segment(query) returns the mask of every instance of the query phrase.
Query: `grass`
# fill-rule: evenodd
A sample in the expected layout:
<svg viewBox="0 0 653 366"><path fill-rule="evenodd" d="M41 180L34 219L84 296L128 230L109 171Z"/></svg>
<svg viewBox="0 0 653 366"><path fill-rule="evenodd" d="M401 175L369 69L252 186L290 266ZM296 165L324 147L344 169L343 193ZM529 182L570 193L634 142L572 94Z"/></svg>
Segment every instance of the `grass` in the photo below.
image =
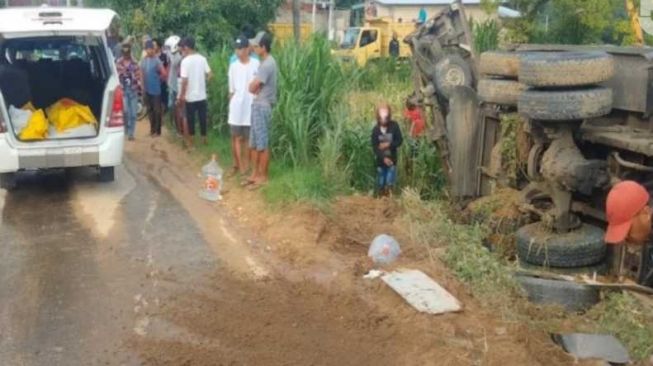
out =
<svg viewBox="0 0 653 366"><path fill-rule="evenodd" d="M609 293L601 303L592 309L588 316L596 322L596 331L615 335L618 339L624 343L629 350L632 358L636 360L646 360L653 355L653 315L651 312L651 307L647 308L630 294L614 292L615 293Z"/></svg>
<svg viewBox="0 0 653 366"><path fill-rule="evenodd" d="M307 202L315 204L319 206L332 199L335 195L339 193L335 187L331 185L324 179L319 166L303 166L295 167L282 164L275 164L271 166L270 177L270 181L268 185L262 189L263 196L270 205L278 207L297 202Z"/></svg>

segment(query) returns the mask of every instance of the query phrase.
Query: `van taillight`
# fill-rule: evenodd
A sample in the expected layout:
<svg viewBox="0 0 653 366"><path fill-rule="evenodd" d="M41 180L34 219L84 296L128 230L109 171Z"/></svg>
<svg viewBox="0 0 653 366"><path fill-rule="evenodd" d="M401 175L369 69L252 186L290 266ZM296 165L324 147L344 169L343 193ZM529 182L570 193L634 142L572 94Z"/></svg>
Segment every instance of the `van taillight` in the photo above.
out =
<svg viewBox="0 0 653 366"><path fill-rule="evenodd" d="M0 133L4 133L7 132L7 126L5 122L4 118L0 110Z"/></svg>
<svg viewBox="0 0 653 366"><path fill-rule="evenodd" d="M108 127L120 127L124 126L123 103L123 91L121 86L118 86L115 90L113 94L113 101L112 108L110 116L108 123Z"/></svg>

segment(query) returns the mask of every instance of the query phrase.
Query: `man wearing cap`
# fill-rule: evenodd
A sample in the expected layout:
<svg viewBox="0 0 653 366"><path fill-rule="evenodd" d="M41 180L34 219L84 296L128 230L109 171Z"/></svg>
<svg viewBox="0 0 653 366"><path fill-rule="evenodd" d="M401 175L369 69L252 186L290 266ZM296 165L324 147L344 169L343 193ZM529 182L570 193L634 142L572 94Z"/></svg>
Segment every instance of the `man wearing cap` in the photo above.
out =
<svg viewBox="0 0 653 366"><path fill-rule="evenodd" d="M249 85L254 79L259 66L259 61L255 59L250 59L250 48L249 41L243 34L235 40L235 50L238 60L230 65L228 70L229 90L229 111L228 122L230 126L231 134L232 150L234 162L233 174L238 173L245 174L248 168L249 159L247 157L247 150L244 146L249 140L251 121L251 113L254 96L249 90Z"/></svg>
<svg viewBox="0 0 653 366"><path fill-rule="evenodd" d="M270 55L272 39L269 34L260 31L251 42L254 49L261 61L258 71L254 80L250 83L249 90L255 97L252 106L252 123L249 141L254 167L252 174L245 183L255 189L267 183L268 179L268 171L270 155L269 148L269 133L272 116L272 109L277 101L277 65L275 59Z"/></svg>
<svg viewBox="0 0 653 366"><path fill-rule="evenodd" d="M181 46L184 57L181 63L180 70L180 75L182 80L181 89L178 98L179 103L185 105L186 110L187 128L187 145L192 148L195 131L195 116L199 118L200 131L204 145L208 144L207 135L207 108L208 110L206 85L208 80L212 78L212 71L205 57L196 52L194 38L187 37L182 40Z"/></svg>
<svg viewBox="0 0 653 366"><path fill-rule="evenodd" d="M651 231L652 217L653 211L649 205L650 196L647 190L641 185L633 181L622 181L614 186L608 194L606 202L606 217L608 222L608 226L605 237L605 241L609 244L622 244L619 273L621 277L623 268L625 255L625 243L633 244L647 245ZM647 251L643 249L642 254L645 255Z"/></svg>
<svg viewBox="0 0 653 366"><path fill-rule="evenodd" d="M121 46L121 55L116 62L116 66L123 92L124 118L125 118L127 135L129 140L133 141L138 108L138 101L142 93L141 84L141 70L137 62L133 59L131 45L130 43L123 43Z"/></svg>
<svg viewBox="0 0 653 366"><path fill-rule="evenodd" d="M147 40L145 44L146 57L141 60L141 68L143 83L145 90L145 102L147 106L150 122L150 132L151 136L161 136L162 114L162 100L161 96L162 92L161 83L167 77L165 68L163 64L156 54L154 44L152 40Z"/></svg>

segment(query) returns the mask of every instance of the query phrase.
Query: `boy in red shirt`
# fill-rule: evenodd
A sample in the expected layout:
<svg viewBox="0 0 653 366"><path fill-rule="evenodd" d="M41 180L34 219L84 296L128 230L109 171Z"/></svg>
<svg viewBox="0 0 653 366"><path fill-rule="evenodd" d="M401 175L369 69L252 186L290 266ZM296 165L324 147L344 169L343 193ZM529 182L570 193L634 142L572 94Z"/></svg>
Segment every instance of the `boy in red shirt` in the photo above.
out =
<svg viewBox="0 0 653 366"><path fill-rule="evenodd" d="M416 139L420 137L423 133L425 129L425 124L422 110L415 105L409 98L406 102L406 108L404 111L404 117L407 118L410 123L410 131L409 135L412 139Z"/></svg>

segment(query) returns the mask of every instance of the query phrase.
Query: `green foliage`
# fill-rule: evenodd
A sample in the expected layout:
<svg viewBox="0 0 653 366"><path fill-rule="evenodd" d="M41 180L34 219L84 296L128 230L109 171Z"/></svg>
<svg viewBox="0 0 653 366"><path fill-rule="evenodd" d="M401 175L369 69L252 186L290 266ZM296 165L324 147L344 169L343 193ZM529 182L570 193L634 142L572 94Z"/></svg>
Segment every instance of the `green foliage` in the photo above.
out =
<svg viewBox="0 0 653 366"><path fill-rule="evenodd" d="M211 123L212 128L218 132L226 133L229 131L227 122L228 116L228 98L229 94L227 77L229 65L229 59L233 52L232 47L223 46L212 53L209 58L209 63L215 78L208 84L207 89Z"/></svg>
<svg viewBox="0 0 653 366"><path fill-rule="evenodd" d="M498 48L500 26L496 19L488 19L483 22L473 22L473 26L474 48L477 53L482 53L486 51L494 50Z"/></svg>
<svg viewBox="0 0 653 366"><path fill-rule="evenodd" d="M598 327L597 331L615 335L626 345L635 360L645 360L653 355L653 316L648 308L644 306L640 303L628 293L615 293L610 294L598 305L590 311L589 316L598 322Z"/></svg>
<svg viewBox="0 0 653 366"><path fill-rule="evenodd" d="M269 184L264 187L262 191L265 198L268 203L274 205L283 205L295 202L309 202L319 204L333 198L335 194L339 193L336 186L325 179L319 166L317 165L295 167L283 162L271 165L270 178Z"/></svg>
<svg viewBox="0 0 653 366"><path fill-rule="evenodd" d="M123 33L139 35L147 34L161 36L173 34L196 36L198 42L210 50L221 44L229 44L233 38L244 24L250 24L259 29L264 28L274 17L281 0L207 0L203 1L189 0L95 0L88 3L93 6L106 6L115 9L121 16L122 21Z"/></svg>
<svg viewBox="0 0 653 366"><path fill-rule="evenodd" d="M275 155L296 166L310 163L318 152L318 143L326 131L336 125L336 117L344 118L346 114L335 112L336 108L342 106L346 94L351 84L341 65L331 55L331 49L325 37L317 36L301 46L287 41L275 55L279 70L279 100L274 112L273 121L272 144Z"/></svg>
<svg viewBox="0 0 653 366"><path fill-rule="evenodd" d="M483 239L487 233L487 228L479 224L471 225L460 224L451 220L453 216L445 202L436 200L428 202L422 200L417 192L408 190L403 193L401 201L405 212L403 219L413 240L426 247L432 257L440 257L455 273L461 280L471 285L475 294L490 302L499 301L504 296L517 293L517 285L508 268L501 263L500 259L488 251L482 244ZM445 248L445 252L434 250L437 248Z"/></svg>
<svg viewBox="0 0 653 366"><path fill-rule="evenodd" d="M520 19L514 20L508 20L505 24L509 31L508 38L509 42L522 43L526 42L540 43L585 44L606 43L627 45L634 41L633 33L629 23L623 0L606 0L600 1L578 0L512 0L507 5L521 11L524 16ZM489 4L498 4L498 0L483 0Z"/></svg>

